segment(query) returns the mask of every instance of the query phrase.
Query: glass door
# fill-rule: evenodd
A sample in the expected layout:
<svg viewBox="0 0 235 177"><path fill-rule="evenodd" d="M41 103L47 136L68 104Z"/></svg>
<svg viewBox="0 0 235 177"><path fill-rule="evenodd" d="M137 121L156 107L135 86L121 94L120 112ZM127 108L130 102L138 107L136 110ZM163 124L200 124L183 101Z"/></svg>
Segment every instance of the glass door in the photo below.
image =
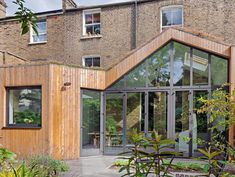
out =
<svg viewBox="0 0 235 177"><path fill-rule="evenodd" d="M188 91L176 91L175 94L175 105L174 110L174 124L175 122L174 129L175 130L174 134L176 142L175 148L177 152L179 152L183 154L183 156L189 156L189 151L190 137L191 139L190 132L190 126L189 122L190 122L189 116L190 116L189 112L190 108L190 92Z"/></svg>
<svg viewBox="0 0 235 177"><path fill-rule="evenodd" d="M168 120L168 94L167 92L163 92L158 91L154 92L149 92L148 99L148 134L152 132L154 130L158 132L160 134L165 138L167 138L168 126L167 124Z"/></svg>
<svg viewBox="0 0 235 177"><path fill-rule="evenodd" d="M203 148L205 145L205 141L206 143L209 138L208 125L208 115L204 113L198 113L197 110L198 109L202 106L203 106L203 103L199 101L199 98L202 98L207 99L208 97L208 91L194 91L193 94L193 110L192 121L193 119L192 132L193 136L196 141L192 141L193 145L192 144L193 149L192 152L194 157L199 156L201 155L198 150L198 148Z"/></svg>
<svg viewBox="0 0 235 177"><path fill-rule="evenodd" d="M124 143L123 144L124 137L123 132L124 134L124 124L123 120L124 115L123 104L123 100L124 94L122 93L107 93L106 96L106 107L105 126L105 149L105 154L116 154L120 152L122 152Z"/></svg>
<svg viewBox="0 0 235 177"><path fill-rule="evenodd" d="M100 93L95 91L87 90L82 90L82 103L81 110L82 114L81 129L81 156L85 156L98 155L100 152L100 106Z"/></svg>
<svg viewBox="0 0 235 177"><path fill-rule="evenodd" d="M127 100L126 105L127 103L126 116L126 143L127 147L131 145L132 142L131 141L130 137L133 130L136 129L138 133L139 132L144 132L145 124L145 93L143 92L136 92L132 93L127 93Z"/></svg>

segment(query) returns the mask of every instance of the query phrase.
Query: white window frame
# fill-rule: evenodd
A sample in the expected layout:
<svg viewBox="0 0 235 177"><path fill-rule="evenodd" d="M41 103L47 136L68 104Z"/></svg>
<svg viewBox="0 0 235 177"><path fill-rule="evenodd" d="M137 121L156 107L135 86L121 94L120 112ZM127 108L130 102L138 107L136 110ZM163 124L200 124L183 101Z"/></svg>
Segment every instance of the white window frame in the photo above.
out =
<svg viewBox="0 0 235 177"><path fill-rule="evenodd" d="M101 56L100 55L86 55L82 57L82 65L83 65L83 67L87 67L87 66L85 66L85 61L87 58L100 58L100 66L101 66ZM98 67L98 66L93 66L93 63L92 63L91 69L92 67ZM89 66L88 68L90 68ZM92 61L93 62L93 61Z"/></svg>
<svg viewBox="0 0 235 177"><path fill-rule="evenodd" d="M30 44L34 44L47 43L47 40L43 41L40 41L36 42L33 40L33 36L37 34L34 33L33 27L32 29L32 24L30 27ZM45 24L46 28L46 32L42 33L39 33L39 35L43 35L46 34L47 36L47 19L41 19L37 22L36 23L36 24L41 23L45 23L46 25Z"/></svg>
<svg viewBox="0 0 235 177"><path fill-rule="evenodd" d="M83 36L88 36L86 33L86 26L89 26L100 25L100 30L101 28L101 9L99 8L95 9L93 9L83 10ZM97 14L95 13L100 13L100 23L94 23L87 25L85 23L85 15L90 14ZM96 35L91 35L94 36L98 36ZM97 35L99 36L102 34Z"/></svg>
<svg viewBox="0 0 235 177"><path fill-rule="evenodd" d="M161 31L165 28L173 27L182 26L183 28L184 24L184 10L183 5L171 5L169 6L165 6L160 9L160 31L163 32ZM180 25L176 25L162 26L162 14L163 10L174 9L175 8L181 8L182 10L182 24Z"/></svg>

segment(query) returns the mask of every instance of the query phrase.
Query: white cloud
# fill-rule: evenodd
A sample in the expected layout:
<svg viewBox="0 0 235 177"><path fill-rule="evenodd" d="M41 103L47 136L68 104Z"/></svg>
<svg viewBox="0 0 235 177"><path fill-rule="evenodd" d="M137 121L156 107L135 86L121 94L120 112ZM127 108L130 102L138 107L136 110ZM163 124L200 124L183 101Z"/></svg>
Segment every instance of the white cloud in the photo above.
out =
<svg viewBox="0 0 235 177"><path fill-rule="evenodd" d="M35 12L40 12L52 10L61 9L62 7L62 5L61 0L25 0L26 4L27 7L31 9ZM130 1L128 0L75 0L75 2L79 5L85 6L86 5L104 4L111 3L126 1ZM13 0L5 0L5 3L6 1L8 7L7 10L7 15L13 15L16 10L17 6L12 3Z"/></svg>

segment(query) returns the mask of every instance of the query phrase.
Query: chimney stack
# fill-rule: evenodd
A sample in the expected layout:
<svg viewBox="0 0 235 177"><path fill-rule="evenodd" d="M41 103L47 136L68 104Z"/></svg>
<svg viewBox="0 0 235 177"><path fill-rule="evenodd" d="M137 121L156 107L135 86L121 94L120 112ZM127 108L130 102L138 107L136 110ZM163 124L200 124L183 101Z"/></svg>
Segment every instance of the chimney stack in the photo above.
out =
<svg viewBox="0 0 235 177"><path fill-rule="evenodd" d="M67 9L70 9L77 8L77 4L72 0L62 0L62 8L64 13Z"/></svg>
<svg viewBox="0 0 235 177"><path fill-rule="evenodd" d="M3 1L5 0L0 0L0 18L2 18L6 17L6 7L7 7L5 2Z"/></svg>

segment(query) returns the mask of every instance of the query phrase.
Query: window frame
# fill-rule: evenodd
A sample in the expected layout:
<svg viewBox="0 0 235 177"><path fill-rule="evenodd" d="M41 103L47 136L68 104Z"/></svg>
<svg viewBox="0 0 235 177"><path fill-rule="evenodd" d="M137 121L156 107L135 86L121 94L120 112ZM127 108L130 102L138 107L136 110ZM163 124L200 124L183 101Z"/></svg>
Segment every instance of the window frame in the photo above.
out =
<svg viewBox="0 0 235 177"><path fill-rule="evenodd" d="M101 56L99 55L85 55L87 56L83 56L82 59L82 66L88 68L100 68L101 66ZM84 65L86 64L85 60L88 58L92 58L92 66L89 66L91 67ZM94 64L93 59L95 58L99 58L100 64L100 66L94 66Z"/></svg>
<svg viewBox="0 0 235 177"><path fill-rule="evenodd" d="M166 28L181 26L182 28L184 25L184 10L183 5L168 5L170 6L165 6L160 8L160 32L161 32ZM164 10L173 9L175 8L181 8L182 18L182 24L180 25L173 25L163 26L162 23L163 23L162 18L162 14L164 13L162 13Z"/></svg>
<svg viewBox="0 0 235 177"><path fill-rule="evenodd" d="M5 87L6 95L6 120L5 118L6 122L5 125L6 127L4 128L14 128L31 129L41 129L42 127L42 111L43 113L42 108L42 86L40 85L36 85L34 86L9 86ZM9 101L10 94L10 90L22 90L24 89L40 89L41 93L41 106L40 104L41 110L41 116L40 118L41 122L40 120L41 125L31 124L10 124L9 121L10 120L9 115L9 107L10 99Z"/></svg>
<svg viewBox="0 0 235 177"><path fill-rule="evenodd" d="M97 8L95 9L91 9L83 10L83 29L82 36L88 37L92 37L101 36L101 8ZM100 15L100 23L92 23L88 25L86 24L86 20L85 16L90 14L91 15L96 14L99 13ZM90 35L90 36L86 34L86 27L89 26L93 26L95 25L100 25L100 34L96 34L98 35L94 34Z"/></svg>
<svg viewBox="0 0 235 177"><path fill-rule="evenodd" d="M31 24L30 26L30 44L34 44L47 43L48 39L47 37L47 40L41 41L36 41L38 42L34 41L33 36L37 35L35 34L33 29ZM39 33L39 37L41 35L46 35L48 38L47 27L47 19L45 18L43 19L39 19L36 23L36 24L41 23L45 23L46 29L47 30L43 33Z"/></svg>

